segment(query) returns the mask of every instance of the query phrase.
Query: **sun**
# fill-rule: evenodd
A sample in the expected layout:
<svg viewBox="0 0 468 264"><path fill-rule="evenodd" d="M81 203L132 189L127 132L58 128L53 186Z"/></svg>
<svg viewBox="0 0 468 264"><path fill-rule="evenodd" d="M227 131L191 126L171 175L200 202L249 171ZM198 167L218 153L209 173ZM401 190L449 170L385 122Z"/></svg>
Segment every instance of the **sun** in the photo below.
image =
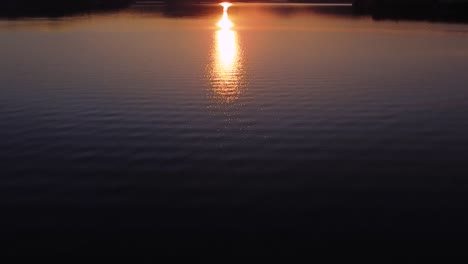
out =
<svg viewBox="0 0 468 264"><path fill-rule="evenodd" d="M223 14L222 18L218 23L217 25L221 28L224 29L228 29L232 27L233 27L233 23L229 20L228 16L228 12L227 12L229 7L233 5L232 4L227 2L220 3L220 4L223 8Z"/></svg>
<svg viewBox="0 0 468 264"><path fill-rule="evenodd" d="M227 2L223 2L219 4L222 6L223 6L225 12L226 11L227 11L230 6L232 6L232 3Z"/></svg>

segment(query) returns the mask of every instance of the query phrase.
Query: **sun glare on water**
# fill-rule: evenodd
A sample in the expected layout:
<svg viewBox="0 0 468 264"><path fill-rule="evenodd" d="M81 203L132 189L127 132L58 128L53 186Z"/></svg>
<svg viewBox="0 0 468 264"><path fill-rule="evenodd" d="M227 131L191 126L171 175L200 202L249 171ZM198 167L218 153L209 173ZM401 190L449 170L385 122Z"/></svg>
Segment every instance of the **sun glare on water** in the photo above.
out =
<svg viewBox="0 0 468 264"><path fill-rule="evenodd" d="M232 27L233 27L233 23L229 20L228 15L228 8L233 5L232 4L227 2L220 3L220 4L223 8L223 14L222 18L218 23L217 25L221 28L224 29L228 29Z"/></svg>
<svg viewBox="0 0 468 264"><path fill-rule="evenodd" d="M233 23L229 20L228 13L228 8L233 4L226 2L220 4L223 8L223 14L222 19L218 22L218 26L221 28L217 34L217 43L219 50L219 55L221 62L224 66L230 66L235 59L237 53L235 32L231 30Z"/></svg>
<svg viewBox="0 0 468 264"><path fill-rule="evenodd" d="M230 6L232 6L232 4L227 2L223 2L219 4L222 6L223 6L225 13L227 11Z"/></svg>
<svg viewBox="0 0 468 264"><path fill-rule="evenodd" d="M228 14L228 9L233 5L230 3L224 2L220 4L223 8L223 14L221 19L216 25L220 28L216 31L212 62L210 69L210 79L213 97L217 102L228 103L232 103L238 99L242 91L244 75L242 63L242 58L236 32L232 30L233 24L229 19Z"/></svg>

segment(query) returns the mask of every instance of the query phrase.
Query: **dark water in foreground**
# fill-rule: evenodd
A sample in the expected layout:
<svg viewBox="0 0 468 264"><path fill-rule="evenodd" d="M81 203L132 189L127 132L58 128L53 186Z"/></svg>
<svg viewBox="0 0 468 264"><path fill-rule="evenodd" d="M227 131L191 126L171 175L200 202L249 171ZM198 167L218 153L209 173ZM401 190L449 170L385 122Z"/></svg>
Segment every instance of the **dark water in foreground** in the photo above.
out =
<svg viewBox="0 0 468 264"><path fill-rule="evenodd" d="M386 244L405 252L434 253L434 249L453 250L463 246L468 233L466 208L468 184L468 25L423 22L381 21L348 15L345 7L329 9L310 6L238 5L230 9L230 19L236 26L221 31L215 24L221 19L222 10L212 6L198 6L195 12L141 6L118 12L54 19L21 19L0 21L0 196L2 240L10 244L3 249L14 253L32 250L41 253L97 249L101 253L239 253L292 253L339 244L347 248L362 245L375 250Z"/></svg>

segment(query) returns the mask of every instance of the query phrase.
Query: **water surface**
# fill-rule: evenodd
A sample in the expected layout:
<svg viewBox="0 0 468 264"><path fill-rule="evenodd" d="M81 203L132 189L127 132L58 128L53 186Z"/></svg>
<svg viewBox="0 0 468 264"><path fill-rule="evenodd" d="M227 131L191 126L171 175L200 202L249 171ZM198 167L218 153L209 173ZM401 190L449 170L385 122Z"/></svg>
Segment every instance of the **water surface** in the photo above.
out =
<svg viewBox="0 0 468 264"><path fill-rule="evenodd" d="M327 238L352 234L387 237L437 231L444 238L467 231L462 223L466 217L463 209L466 201L468 142L468 24L417 21L376 21L369 17L351 15L347 6L238 4L228 9L233 28L220 28L216 25L222 17L222 8L215 5L203 5L185 9L170 9L159 6L136 6L122 11L57 18L26 18L0 21L0 158L1 164L0 205L13 211L4 221L9 230L86 230L90 233L105 230L144 230L145 235L183 229L224 234L231 232L286 232L290 234L321 234ZM62 215L63 210L71 210L70 214Z"/></svg>

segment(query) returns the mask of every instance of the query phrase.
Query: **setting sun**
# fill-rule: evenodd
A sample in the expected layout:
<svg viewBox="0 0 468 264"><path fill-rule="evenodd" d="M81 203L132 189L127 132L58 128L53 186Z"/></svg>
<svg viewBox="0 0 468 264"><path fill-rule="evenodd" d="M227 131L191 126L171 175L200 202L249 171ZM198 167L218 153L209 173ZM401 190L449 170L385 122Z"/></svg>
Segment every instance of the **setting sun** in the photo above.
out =
<svg viewBox="0 0 468 264"><path fill-rule="evenodd" d="M232 7L232 3L224 2L220 3L221 6L223 6L225 11L227 11L227 10L231 5Z"/></svg>

